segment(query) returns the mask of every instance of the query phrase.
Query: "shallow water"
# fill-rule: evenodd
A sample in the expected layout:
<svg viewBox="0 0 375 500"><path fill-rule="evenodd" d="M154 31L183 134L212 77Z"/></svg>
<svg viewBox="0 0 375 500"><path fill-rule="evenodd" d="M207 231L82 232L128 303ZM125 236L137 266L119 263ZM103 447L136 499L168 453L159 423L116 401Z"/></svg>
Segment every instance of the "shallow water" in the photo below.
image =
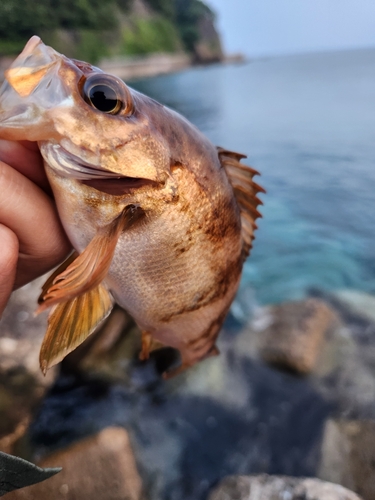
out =
<svg viewBox="0 0 375 500"><path fill-rule="evenodd" d="M375 292L375 229L374 224L375 202L375 50L356 51L286 57L254 61L243 65L217 66L193 69L182 73L133 82L132 86L179 111L200 128L216 144L248 155L248 162L263 174L259 181L268 191L263 197L264 205L252 254L245 267L240 298L255 298L255 302L268 303L304 297L311 289L332 290L350 288Z"/></svg>

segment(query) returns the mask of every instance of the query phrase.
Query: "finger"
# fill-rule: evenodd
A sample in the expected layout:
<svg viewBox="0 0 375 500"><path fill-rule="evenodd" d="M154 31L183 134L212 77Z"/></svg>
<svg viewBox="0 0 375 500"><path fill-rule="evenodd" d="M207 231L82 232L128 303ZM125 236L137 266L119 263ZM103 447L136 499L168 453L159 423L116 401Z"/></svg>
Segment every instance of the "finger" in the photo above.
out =
<svg viewBox="0 0 375 500"><path fill-rule="evenodd" d="M19 258L15 286L24 284L47 271L59 263L69 253L71 246L63 230L54 204L50 197L31 181L5 163L0 162L0 223L12 230L17 236L19 243Z"/></svg>
<svg viewBox="0 0 375 500"><path fill-rule="evenodd" d="M39 147L37 142L24 140L20 140L22 141L17 141L21 144L27 149L31 150L32 151L39 151Z"/></svg>
<svg viewBox="0 0 375 500"><path fill-rule="evenodd" d="M37 144L29 141L18 142L14 141L0 140L0 160L14 168L40 187L46 192L50 193L50 189L43 165L43 160L38 148Z"/></svg>
<svg viewBox="0 0 375 500"><path fill-rule="evenodd" d="M16 234L2 224L0 224L0 301L0 317L1 317L12 291L15 279L18 259L18 240Z"/></svg>

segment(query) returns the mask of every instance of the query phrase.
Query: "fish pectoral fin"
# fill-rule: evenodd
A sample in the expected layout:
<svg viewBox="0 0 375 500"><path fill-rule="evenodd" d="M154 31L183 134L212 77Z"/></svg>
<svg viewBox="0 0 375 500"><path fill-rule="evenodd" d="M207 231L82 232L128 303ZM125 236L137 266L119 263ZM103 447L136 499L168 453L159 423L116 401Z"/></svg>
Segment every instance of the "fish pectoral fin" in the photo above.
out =
<svg viewBox="0 0 375 500"><path fill-rule="evenodd" d="M257 227L255 223L256 219L261 216L257 209L258 205L263 203L258 197L258 193L265 193L264 189L253 181L253 177L260 174L256 170L241 163L240 160L247 156L217 147L220 162L226 173L229 181L231 185L240 210L241 217L243 257L247 257L252 246L252 242L254 238L254 231Z"/></svg>
<svg viewBox="0 0 375 500"><path fill-rule="evenodd" d="M69 301L80 295L84 294L98 286L107 275L114 253L118 239L122 231L126 229L135 222L143 211L134 205L129 205L112 223L101 229L88 245L83 252L74 258L74 254L63 263L60 267L47 281L43 287L43 292L39 299L39 306L36 312L38 314L49 307L60 303ZM58 273L61 268L62 272Z"/></svg>
<svg viewBox="0 0 375 500"><path fill-rule="evenodd" d="M67 301L55 305L49 316L47 331L43 340L40 352L40 365L43 375L52 366L58 363L68 354L81 344L111 312L113 305L112 297L104 284L99 284L97 287Z"/></svg>

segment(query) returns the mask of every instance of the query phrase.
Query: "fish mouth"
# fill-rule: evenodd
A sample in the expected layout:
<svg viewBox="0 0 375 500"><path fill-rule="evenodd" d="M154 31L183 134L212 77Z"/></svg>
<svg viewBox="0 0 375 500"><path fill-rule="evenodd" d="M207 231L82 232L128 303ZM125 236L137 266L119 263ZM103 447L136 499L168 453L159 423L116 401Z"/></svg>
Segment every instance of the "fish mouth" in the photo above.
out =
<svg viewBox="0 0 375 500"><path fill-rule="evenodd" d="M116 179L111 178L107 179L95 179L82 181L82 183L99 191L107 194L117 196L121 196L131 192L136 189L138 189L147 186L152 186L156 184L155 182L150 180L141 178L123 177L119 177Z"/></svg>
<svg viewBox="0 0 375 500"><path fill-rule="evenodd" d="M98 165L93 164L86 161L63 148L60 144L49 144L41 144L41 152L49 166L65 177L69 177L79 181L83 184L104 193L116 196L120 196L146 186L155 186L156 182L148 179L123 176L115 172L106 169Z"/></svg>

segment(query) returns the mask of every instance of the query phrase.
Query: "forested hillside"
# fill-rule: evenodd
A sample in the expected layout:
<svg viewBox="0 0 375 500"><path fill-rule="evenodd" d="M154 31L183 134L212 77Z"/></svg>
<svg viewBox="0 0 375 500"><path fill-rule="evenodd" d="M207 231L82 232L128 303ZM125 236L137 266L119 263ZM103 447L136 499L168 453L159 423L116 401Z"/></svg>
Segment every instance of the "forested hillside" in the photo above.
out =
<svg viewBox="0 0 375 500"><path fill-rule="evenodd" d="M21 0L0 0L0 55L13 55L20 51L29 37L37 33L48 44L70 56L95 62L104 57L124 55L132 56L160 52L180 52L185 51L194 55L197 61L221 60L222 56L220 41L214 26L214 14L207 5L200 0L105 0L35 0L28 2Z"/></svg>

